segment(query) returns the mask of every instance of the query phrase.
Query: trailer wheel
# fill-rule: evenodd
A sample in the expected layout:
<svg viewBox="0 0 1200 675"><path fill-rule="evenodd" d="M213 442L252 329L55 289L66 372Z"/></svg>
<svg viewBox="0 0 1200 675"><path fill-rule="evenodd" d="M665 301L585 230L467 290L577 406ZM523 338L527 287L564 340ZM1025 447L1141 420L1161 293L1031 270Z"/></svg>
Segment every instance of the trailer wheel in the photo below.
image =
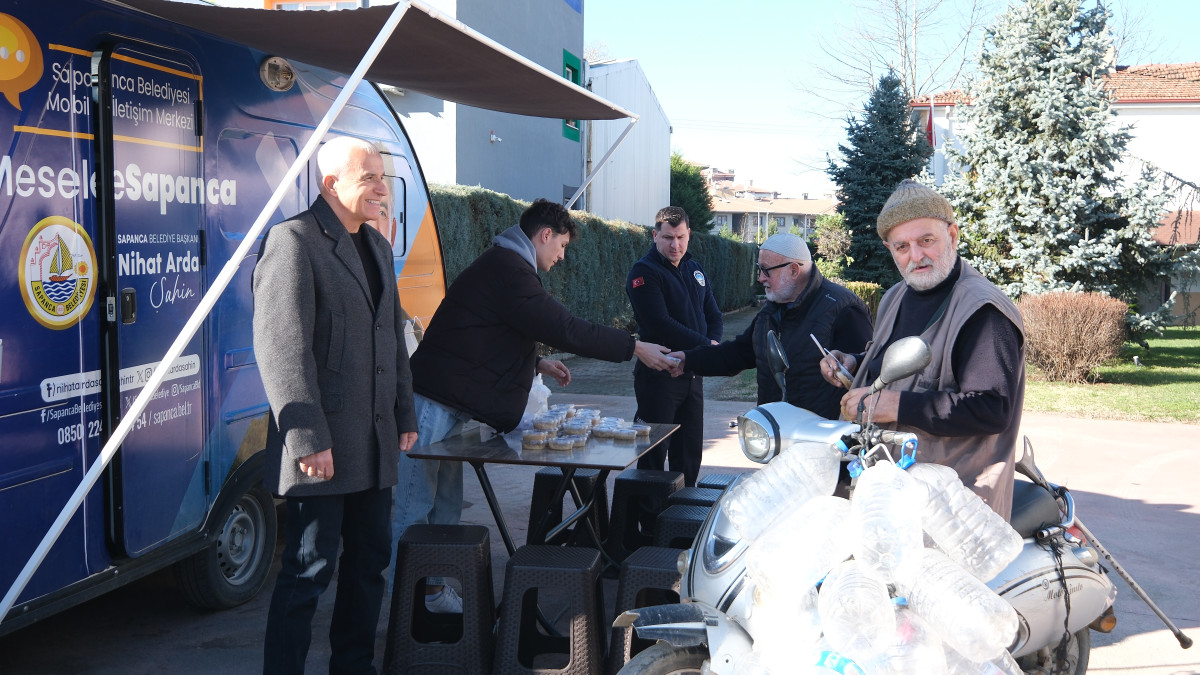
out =
<svg viewBox="0 0 1200 675"><path fill-rule="evenodd" d="M273 500L261 485L256 484L238 498L219 518L220 528L213 543L203 550L175 565L176 579L186 600L199 607L210 609L226 609L246 602L255 596L263 586L273 561L277 535L277 518Z"/></svg>

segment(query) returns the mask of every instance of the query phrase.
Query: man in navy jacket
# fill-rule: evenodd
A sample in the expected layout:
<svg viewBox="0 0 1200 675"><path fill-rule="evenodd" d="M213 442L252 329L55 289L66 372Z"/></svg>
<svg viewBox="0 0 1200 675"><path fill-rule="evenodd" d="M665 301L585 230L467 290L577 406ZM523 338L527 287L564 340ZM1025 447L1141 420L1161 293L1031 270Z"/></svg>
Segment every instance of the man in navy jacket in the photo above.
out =
<svg viewBox="0 0 1200 675"><path fill-rule="evenodd" d="M655 217L653 243L649 251L633 265L627 279L626 289L642 339L680 351L702 346L719 344L724 323L710 284L700 264L687 251L690 235L690 226L686 212L678 206L669 206L660 210ZM680 428L671 438L667 449L660 444L639 459L638 468L662 470L668 459L671 470L683 472L687 486L695 486L701 464L703 433L703 385L701 376L690 373L673 379L669 372L652 370L639 363L634 366L634 389L638 405L637 419L647 422L680 424Z"/></svg>

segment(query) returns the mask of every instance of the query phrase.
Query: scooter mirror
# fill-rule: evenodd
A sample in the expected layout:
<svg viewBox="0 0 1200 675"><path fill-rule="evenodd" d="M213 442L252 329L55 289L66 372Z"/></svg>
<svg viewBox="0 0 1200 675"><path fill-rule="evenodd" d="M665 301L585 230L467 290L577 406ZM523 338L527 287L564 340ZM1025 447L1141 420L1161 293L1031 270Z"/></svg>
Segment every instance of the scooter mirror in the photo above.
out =
<svg viewBox="0 0 1200 675"><path fill-rule="evenodd" d="M767 338L769 349L768 361L770 365L772 374L781 391L784 392L783 400L786 400L786 378L785 373L789 365L788 359L776 332L773 329L768 332Z"/></svg>
<svg viewBox="0 0 1200 675"><path fill-rule="evenodd" d="M911 376L919 372L928 365L932 356L929 346L918 336L910 336L897 341L890 346L885 353L878 378L872 384L871 393L875 393L887 385L898 380Z"/></svg>

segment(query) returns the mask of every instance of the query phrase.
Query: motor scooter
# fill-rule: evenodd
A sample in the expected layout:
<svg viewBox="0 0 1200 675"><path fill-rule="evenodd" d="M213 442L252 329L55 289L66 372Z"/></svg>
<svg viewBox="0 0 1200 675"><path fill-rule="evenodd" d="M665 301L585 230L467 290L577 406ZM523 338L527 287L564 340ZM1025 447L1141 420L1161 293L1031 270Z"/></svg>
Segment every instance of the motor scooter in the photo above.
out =
<svg viewBox="0 0 1200 675"><path fill-rule="evenodd" d="M1027 438L1016 471L1027 479L1015 481L1011 524L1024 540L1019 556L986 584L1017 611L1018 628L1008 651L1021 671L1030 675L1083 675L1088 668L1091 630L1108 633L1117 625L1112 606L1117 593L1101 560L1119 574L1167 625L1185 649L1192 643L1154 604L1077 517L1074 499L1065 487L1048 482L1036 465L1032 447ZM620 671L621 675L730 675L754 647L756 583L746 572L747 542L740 536L724 507L733 485L713 507L690 549L681 552L678 564L682 575L679 604L632 609L620 615L613 624L618 627L632 626L639 638L658 641L637 654ZM916 450L916 436L879 428L868 419L861 423L828 420L781 401L758 406L737 419L742 452L750 459L763 464L801 444L825 444L842 449L844 460L857 469ZM918 337L898 341L887 351L874 391L922 370L931 358L928 346ZM778 383L782 384L787 360L774 335L769 335Z"/></svg>

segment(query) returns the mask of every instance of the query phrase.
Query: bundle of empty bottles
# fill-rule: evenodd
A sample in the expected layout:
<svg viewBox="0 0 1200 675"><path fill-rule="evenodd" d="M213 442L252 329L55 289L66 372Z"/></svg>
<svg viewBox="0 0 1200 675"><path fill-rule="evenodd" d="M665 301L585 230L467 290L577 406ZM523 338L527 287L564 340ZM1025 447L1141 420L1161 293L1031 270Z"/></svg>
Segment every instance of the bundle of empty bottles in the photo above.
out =
<svg viewBox="0 0 1200 675"><path fill-rule="evenodd" d="M747 545L747 574L756 586L753 608L744 622L754 638L753 652L736 664L736 675L784 674L907 675L1022 673L1007 651L1019 627L1015 610L985 584L1018 556L1024 544L1019 534L962 483L952 468L916 462L906 470L882 460L858 474L851 500L833 496L841 455L827 446L803 444L784 453L733 488L722 506Z"/></svg>

